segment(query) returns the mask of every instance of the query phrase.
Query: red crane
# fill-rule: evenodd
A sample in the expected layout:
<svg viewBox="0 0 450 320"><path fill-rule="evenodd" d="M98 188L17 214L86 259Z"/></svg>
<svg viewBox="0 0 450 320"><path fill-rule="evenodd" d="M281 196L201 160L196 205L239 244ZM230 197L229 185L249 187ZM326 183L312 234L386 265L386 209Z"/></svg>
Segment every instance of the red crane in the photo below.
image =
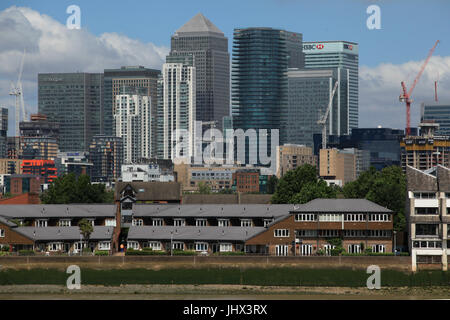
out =
<svg viewBox="0 0 450 320"><path fill-rule="evenodd" d="M412 93L422 74L432 55L435 49L439 42L439 40L438 39L431 50L430 50L428 55L413 83L409 91L409 93L403 80L401 83L403 93L400 95L399 100L406 103L406 136L410 136L410 108L411 104L413 101L411 98Z"/></svg>

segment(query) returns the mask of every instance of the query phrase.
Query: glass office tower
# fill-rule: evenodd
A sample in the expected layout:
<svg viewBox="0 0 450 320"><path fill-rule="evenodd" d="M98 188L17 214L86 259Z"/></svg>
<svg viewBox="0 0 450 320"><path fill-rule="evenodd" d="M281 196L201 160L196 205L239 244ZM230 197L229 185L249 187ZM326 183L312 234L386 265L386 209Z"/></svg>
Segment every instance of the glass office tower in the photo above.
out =
<svg viewBox="0 0 450 320"><path fill-rule="evenodd" d="M305 68L343 68L349 70L349 127L350 133L353 128L358 128L359 107L358 105L359 97L359 89L358 84L359 76L359 57L358 50L359 48L357 43L345 41L324 41L320 42L303 42L303 52L305 55Z"/></svg>
<svg viewBox="0 0 450 320"><path fill-rule="evenodd" d="M107 112L105 112L103 103L104 93L104 81L102 73L47 73L45 74L38 74L38 113L43 114L47 116L48 121L58 123L60 127L59 145L60 151L87 151L91 140L94 135L103 133L105 127L105 123L108 119Z"/></svg>
<svg viewBox="0 0 450 320"><path fill-rule="evenodd" d="M287 74L288 67L297 68L302 68L304 63L302 48L302 34L269 28L234 29L232 69L232 112L234 129L257 129L269 129L280 129L280 143L282 144L285 139L286 120L288 103ZM258 152L257 144L252 144L252 148L246 150L246 164L250 152ZM270 134L268 139L270 143Z"/></svg>
<svg viewBox="0 0 450 320"><path fill-rule="evenodd" d="M439 128L434 135L450 136L450 102L445 103L441 102L428 102L426 103L422 103L421 108L421 122L428 121L433 121L439 124Z"/></svg>

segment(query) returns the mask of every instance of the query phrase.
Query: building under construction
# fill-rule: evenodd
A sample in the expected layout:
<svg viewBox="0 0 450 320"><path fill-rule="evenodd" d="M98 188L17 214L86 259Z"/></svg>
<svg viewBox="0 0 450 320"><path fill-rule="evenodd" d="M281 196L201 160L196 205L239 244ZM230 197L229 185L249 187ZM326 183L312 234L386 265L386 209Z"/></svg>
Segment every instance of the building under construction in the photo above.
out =
<svg viewBox="0 0 450 320"><path fill-rule="evenodd" d="M406 166L408 165L419 170L426 170L436 166L437 165L441 165L448 168L450 164L450 136L439 136L434 133L439 129L439 124L432 121L424 121L419 124L420 130L420 136L407 136L400 142L401 152L401 165L404 172L406 172Z"/></svg>

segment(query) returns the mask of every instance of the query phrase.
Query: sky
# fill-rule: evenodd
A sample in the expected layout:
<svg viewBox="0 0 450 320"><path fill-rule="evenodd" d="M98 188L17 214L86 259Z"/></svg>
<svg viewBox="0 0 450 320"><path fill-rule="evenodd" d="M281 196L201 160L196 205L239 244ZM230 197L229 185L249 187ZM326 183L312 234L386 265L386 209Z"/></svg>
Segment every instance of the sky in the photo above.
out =
<svg viewBox="0 0 450 320"><path fill-rule="evenodd" d="M441 40L413 93L414 101L411 112L412 125L416 127L420 117L420 102L433 100L434 94L434 81L438 80L438 93L440 101L450 101L450 41L448 41L450 28L450 1L446 0L290 0L229 0L225 1L183 0L169 1L135 0L122 1L110 0L69 0L1 0L0 5L0 105L9 107L10 117L9 135L14 133L14 98L8 95L12 81L16 81L22 52L26 49L23 79L25 105L30 113L37 111L37 74L47 72L102 72L104 68L115 68L124 65L141 65L153 68L160 68L170 48L170 35L200 11L221 30L229 40L229 47L231 51L234 28L265 26L303 33L304 41L335 40L345 40L359 43L360 74L359 117L360 127L384 127L405 128L405 106L397 100L401 90L400 82L404 80L408 86L412 83L435 40ZM81 10L81 30L69 30L66 26L66 21L70 15L65 11L69 5L78 5ZM368 30L366 23L369 15L366 11L369 5L379 5L381 12L381 30Z"/></svg>

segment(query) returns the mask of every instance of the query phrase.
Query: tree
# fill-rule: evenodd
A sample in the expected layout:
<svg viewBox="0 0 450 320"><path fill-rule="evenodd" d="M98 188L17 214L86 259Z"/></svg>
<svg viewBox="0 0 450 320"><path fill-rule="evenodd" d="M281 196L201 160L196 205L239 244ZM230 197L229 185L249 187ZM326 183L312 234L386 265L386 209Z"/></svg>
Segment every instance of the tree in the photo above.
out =
<svg viewBox="0 0 450 320"><path fill-rule="evenodd" d="M86 241L86 247L88 247L90 236L93 231L93 229L92 222L88 221L88 220L84 218L80 220L78 224L79 228L84 240Z"/></svg>
<svg viewBox="0 0 450 320"><path fill-rule="evenodd" d="M271 175L268 180L267 183L267 194L274 194L278 183L279 181L278 177L275 175Z"/></svg>
<svg viewBox="0 0 450 320"><path fill-rule="evenodd" d="M211 189L209 185L204 182L200 182L198 185L198 189L200 194L209 194L211 193Z"/></svg>
<svg viewBox="0 0 450 320"><path fill-rule="evenodd" d="M320 179L316 182L309 182L305 183L299 193L296 194L291 198L290 203L296 203L301 204L306 203L314 199L321 198L337 198L337 190L332 187L327 185L325 181Z"/></svg>
<svg viewBox="0 0 450 320"><path fill-rule="evenodd" d="M394 212L394 229L398 231L404 231L406 226L405 211L406 187L406 177L402 170L399 166L391 166L385 168L380 171L376 171L372 166L368 171L362 173L357 180L346 184L343 189L344 196L347 198L365 198L391 210Z"/></svg>
<svg viewBox="0 0 450 320"><path fill-rule="evenodd" d="M77 180L75 174L71 173L59 177L53 181L53 182L45 192L41 196L42 203L47 204L56 204L79 203L98 203L113 202L113 197L111 196L111 192L106 191L105 184L91 184L89 176L85 175L80 175Z"/></svg>
<svg viewBox="0 0 450 320"><path fill-rule="evenodd" d="M283 177L279 179L275 192L272 197L271 202L275 204L290 203L293 196L300 192L303 186L308 182L313 183L317 183L318 180L317 175L316 167L308 164L305 164L287 172Z"/></svg>

